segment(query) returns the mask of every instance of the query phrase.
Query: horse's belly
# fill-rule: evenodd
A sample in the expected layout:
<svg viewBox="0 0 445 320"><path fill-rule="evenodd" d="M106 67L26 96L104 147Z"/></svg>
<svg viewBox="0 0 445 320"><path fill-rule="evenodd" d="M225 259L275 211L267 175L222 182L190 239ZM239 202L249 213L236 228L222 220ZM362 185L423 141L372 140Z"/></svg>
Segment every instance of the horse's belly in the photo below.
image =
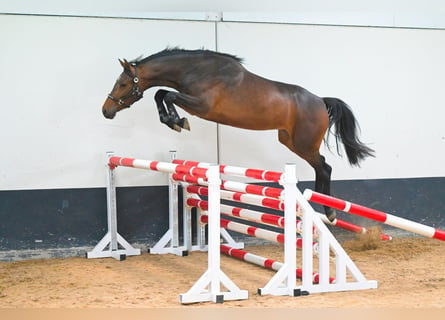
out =
<svg viewBox="0 0 445 320"><path fill-rule="evenodd" d="M279 129L283 128L283 124L281 120L280 121L273 117L269 117L264 113L260 118L258 115L252 116L253 115L246 116L241 113L235 112L231 114L209 114L208 117L204 117L208 120L222 124L244 129L255 130L264 130Z"/></svg>

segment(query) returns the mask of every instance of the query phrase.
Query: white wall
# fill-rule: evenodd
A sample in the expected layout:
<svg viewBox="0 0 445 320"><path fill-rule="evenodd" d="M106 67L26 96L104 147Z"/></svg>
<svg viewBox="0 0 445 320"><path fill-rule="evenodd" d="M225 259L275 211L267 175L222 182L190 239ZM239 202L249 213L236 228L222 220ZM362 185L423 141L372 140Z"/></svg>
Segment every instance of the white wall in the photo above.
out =
<svg viewBox="0 0 445 320"><path fill-rule="evenodd" d="M104 185L104 171L105 151L112 150L122 155L140 157L146 159L168 159L168 150L177 149L182 156L189 158L201 158L212 162L216 161L216 125L190 116L192 131L178 134L160 123L153 97L155 89L147 91L144 98L130 109L119 113L114 120L104 119L101 110L102 104L122 70L117 58L134 58L142 54L146 55L162 50L169 44L195 48L200 47L214 49L214 24L204 22L193 22L79 18L0 15L0 32L2 41L0 55L0 84L2 95L0 124L2 156L0 160L0 186L1 190L20 189L94 187ZM165 175L153 174L145 175L138 171L131 170L118 181L124 185L165 184Z"/></svg>
<svg viewBox="0 0 445 320"><path fill-rule="evenodd" d="M445 176L443 161L445 157L445 128L442 123L445 116L445 103L443 99L443 87L445 80L445 30L430 30L290 25L272 24L222 23L218 27L218 47L220 51L236 54L245 58L247 69L269 78L301 85L318 95L339 97L351 105L362 129L361 139L376 150L376 159L368 158L360 168L351 168L345 159L326 151L327 161L333 166L333 179L389 178L435 176ZM301 180L311 180L314 176L311 168L278 143L276 131L256 133L224 126L221 130L221 163L234 159L243 165L281 169L283 163L297 161Z"/></svg>
<svg viewBox="0 0 445 320"><path fill-rule="evenodd" d="M227 0L223 1L195 0L165 0L161 1L139 0L75 0L44 0L40 1L30 0L0 0L0 12L9 13L32 14L46 14L70 16L119 17L167 19L240 21L317 24L375 26L410 27L419 28L445 28L445 3L441 0L338 0L334 1L324 0L277 0L273 1L265 0Z"/></svg>
<svg viewBox="0 0 445 320"><path fill-rule="evenodd" d="M445 114L442 96L445 70L445 30L353 27L223 22L30 16L0 14L0 86L2 94L0 125L2 156L0 160L0 189L79 188L104 186L104 151L113 150L119 154L143 158L168 160L168 150L177 149L180 157L211 162L217 161L217 140L216 125L190 116L192 131L179 134L160 124L153 99L154 89L148 91L143 99L130 110L122 111L113 121L102 118L101 107L121 69L116 59L152 54L171 44L193 49L202 47L235 54L245 58L247 68L265 77L298 84L321 96L337 96L351 104L362 128L362 139L376 149L377 158L365 160L361 168L350 168L346 160L328 152L324 152L334 169L333 179L354 179L400 177L445 176L442 163L445 156L445 130L442 124ZM313 170L278 142L276 132L252 132L220 126L220 163L281 170L284 162L298 162L300 180L313 180ZM118 180L121 185L157 185L166 183L165 176L130 170Z"/></svg>

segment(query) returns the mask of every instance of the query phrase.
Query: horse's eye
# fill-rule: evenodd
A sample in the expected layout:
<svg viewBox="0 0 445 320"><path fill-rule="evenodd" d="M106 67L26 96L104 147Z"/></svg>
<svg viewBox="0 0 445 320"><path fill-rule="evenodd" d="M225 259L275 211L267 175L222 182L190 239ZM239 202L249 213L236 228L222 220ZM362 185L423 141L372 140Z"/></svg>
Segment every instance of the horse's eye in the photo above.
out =
<svg viewBox="0 0 445 320"><path fill-rule="evenodd" d="M122 88L124 88L128 85L125 83L121 83L120 86Z"/></svg>

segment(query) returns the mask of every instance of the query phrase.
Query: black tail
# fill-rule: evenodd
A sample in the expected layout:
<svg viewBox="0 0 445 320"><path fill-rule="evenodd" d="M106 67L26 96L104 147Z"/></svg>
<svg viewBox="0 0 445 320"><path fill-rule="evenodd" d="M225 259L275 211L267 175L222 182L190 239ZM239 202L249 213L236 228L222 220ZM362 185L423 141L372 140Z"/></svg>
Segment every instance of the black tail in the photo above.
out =
<svg viewBox="0 0 445 320"><path fill-rule="evenodd" d="M359 165L359 161L368 156L374 156L374 150L368 147L361 142L358 137L358 124L351 110L347 104L341 100L336 98L323 98L323 100L326 105L329 116L330 123L329 125L328 136L331 131L331 127L335 124L335 132L333 132L337 143L337 152L339 152L338 139L342 142L349 161L351 165Z"/></svg>

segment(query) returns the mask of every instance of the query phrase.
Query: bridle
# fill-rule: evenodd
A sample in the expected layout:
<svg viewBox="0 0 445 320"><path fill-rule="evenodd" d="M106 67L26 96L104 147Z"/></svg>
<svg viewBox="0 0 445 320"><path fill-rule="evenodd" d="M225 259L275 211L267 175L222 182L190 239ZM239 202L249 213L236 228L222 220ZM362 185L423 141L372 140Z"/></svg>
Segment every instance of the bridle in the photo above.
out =
<svg viewBox="0 0 445 320"><path fill-rule="evenodd" d="M124 108L130 108L133 103L139 100L143 97L143 91L141 91L138 85L139 81L139 79L137 76L137 69L135 66L135 71L134 75L132 74L133 80L132 78L133 86L130 92L125 95L121 98L118 99L110 94L112 93L108 94L108 98L115 102L120 106ZM126 104L125 101L126 99L130 98L132 97L137 98L130 104Z"/></svg>

